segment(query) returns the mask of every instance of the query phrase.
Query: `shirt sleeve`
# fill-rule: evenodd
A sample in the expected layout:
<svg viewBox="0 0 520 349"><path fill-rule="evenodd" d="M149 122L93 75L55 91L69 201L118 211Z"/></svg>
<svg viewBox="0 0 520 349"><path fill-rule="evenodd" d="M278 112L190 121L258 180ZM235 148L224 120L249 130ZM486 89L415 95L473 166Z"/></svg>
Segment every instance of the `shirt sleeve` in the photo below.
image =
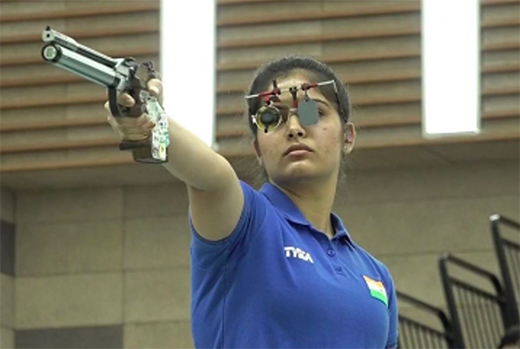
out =
<svg viewBox="0 0 520 349"><path fill-rule="evenodd" d="M200 268L207 269L217 269L225 267L227 264L236 261L250 249L251 241L261 229L265 219L268 202L266 198L246 183L240 180L240 182L244 197L244 204L240 218L231 234L222 240L214 241L208 240L201 236L196 230L192 222L191 211L189 214L189 225L192 233L191 250L191 261Z"/></svg>
<svg viewBox="0 0 520 349"><path fill-rule="evenodd" d="M389 287L389 304L388 308L389 316L389 333L387 341L385 348L389 349L397 348L398 340L398 307L396 294L395 287L393 280L389 272L388 271L387 278Z"/></svg>

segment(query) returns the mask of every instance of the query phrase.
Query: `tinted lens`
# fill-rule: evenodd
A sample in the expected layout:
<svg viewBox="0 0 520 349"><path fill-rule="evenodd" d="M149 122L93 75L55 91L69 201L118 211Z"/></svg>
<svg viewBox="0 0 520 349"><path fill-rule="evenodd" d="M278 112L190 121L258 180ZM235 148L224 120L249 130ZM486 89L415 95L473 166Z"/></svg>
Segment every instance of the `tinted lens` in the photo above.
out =
<svg viewBox="0 0 520 349"><path fill-rule="evenodd" d="M266 132L274 129L280 124L281 115L280 111L276 108L272 106L262 106L256 116L256 122L258 127Z"/></svg>

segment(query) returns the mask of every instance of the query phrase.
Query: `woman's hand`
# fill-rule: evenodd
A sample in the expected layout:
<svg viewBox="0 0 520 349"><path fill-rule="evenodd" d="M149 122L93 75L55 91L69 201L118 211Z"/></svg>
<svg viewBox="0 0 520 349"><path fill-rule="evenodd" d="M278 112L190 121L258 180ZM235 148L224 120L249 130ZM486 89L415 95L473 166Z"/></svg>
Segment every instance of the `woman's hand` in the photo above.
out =
<svg viewBox="0 0 520 349"><path fill-rule="evenodd" d="M109 102L107 101L104 106L109 113L107 120L115 132L119 134L121 140L130 141L142 141L148 138L152 130L155 126L155 124L151 119L148 114L144 113L138 117L114 117L110 111ZM150 79L147 84L149 93L153 96L159 98L162 90L162 82L158 79ZM136 101L127 93L123 93L118 96L118 105L125 107L133 107Z"/></svg>

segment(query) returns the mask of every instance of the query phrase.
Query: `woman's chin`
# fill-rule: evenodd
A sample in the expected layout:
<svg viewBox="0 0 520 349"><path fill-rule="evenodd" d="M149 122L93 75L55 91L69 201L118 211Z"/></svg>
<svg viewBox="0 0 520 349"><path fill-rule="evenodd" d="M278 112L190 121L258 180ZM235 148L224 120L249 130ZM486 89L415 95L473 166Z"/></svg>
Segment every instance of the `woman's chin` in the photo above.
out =
<svg viewBox="0 0 520 349"><path fill-rule="evenodd" d="M277 175L272 178L277 178L277 182L289 182L289 183L297 181L306 180L311 180L322 176L314 167L309 165L302 162L296 162L298 163L293 163L288 166L284 169L282 173L278 173Z"/></svg>

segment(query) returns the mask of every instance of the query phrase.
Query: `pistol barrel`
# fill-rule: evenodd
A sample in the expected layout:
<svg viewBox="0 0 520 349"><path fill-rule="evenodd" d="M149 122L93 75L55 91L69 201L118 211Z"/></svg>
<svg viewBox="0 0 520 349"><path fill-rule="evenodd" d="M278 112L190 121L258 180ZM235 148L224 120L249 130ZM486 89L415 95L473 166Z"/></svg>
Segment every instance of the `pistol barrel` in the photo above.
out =
<svg viewBox="0 0 520 349"><path fill-rule="evenodd" d="M99 63L107 66L113 68L118 64L118 61L112 58L90 48L82 45L78 43L72 38L65 35L57 31L50 28L48 25L42 33L42 38L44 42L49 43L54 43L60 46L65 47L70 50L76 52L81 55L89 58Z"/></svg>
<svg viewBox="0 0 520 349"><path fill-rule="evenodd" d="M118 87L119 79L114 69L95 61L81 55L68 48L53 43L49 43L42 48L42 56L44 60L60 67L68 71L78 75L90 81L106 87Z"/></svg>

